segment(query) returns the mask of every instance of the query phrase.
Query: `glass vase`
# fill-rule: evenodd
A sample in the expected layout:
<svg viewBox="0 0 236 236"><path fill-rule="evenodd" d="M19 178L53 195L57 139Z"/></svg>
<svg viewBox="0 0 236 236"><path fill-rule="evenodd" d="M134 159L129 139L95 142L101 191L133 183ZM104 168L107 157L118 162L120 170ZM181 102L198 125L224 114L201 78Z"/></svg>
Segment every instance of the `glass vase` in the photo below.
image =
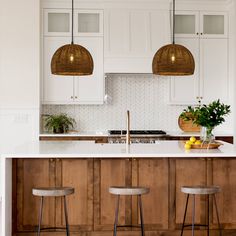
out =
<svg viewBox="0 0 236 236"><path fill-rule="evenodd" d="M207 142L209 143L214 142L215 138L214 134L213 133L214 127L203 127L201 128L201 132L200 136L201 134L201 139L203 142Z"/></svg>

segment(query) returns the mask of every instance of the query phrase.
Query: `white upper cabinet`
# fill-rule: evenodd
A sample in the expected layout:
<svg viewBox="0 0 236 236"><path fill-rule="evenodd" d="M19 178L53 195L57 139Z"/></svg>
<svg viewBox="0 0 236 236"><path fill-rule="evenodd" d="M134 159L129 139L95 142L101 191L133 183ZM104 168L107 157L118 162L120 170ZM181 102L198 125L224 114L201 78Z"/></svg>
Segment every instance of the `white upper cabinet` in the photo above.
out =
<svg viewBox="0 0 236 236"><path fill-rule="evenodd" d="M171 78L171 83L170 104L197 104L199 100L205 103L213 102L213 100L220 99L225 102L227 102L229 98L229 72L228 29L228 15L224 12L206 12L178 11L175 16L176 22L176 42L185 46L192 52L195 60L195 72L193 76L175 77Z"/></svg>
<svg viewBox="0 0 236 236"><path fill-rule="evenodd" d="M103 62L103 39L100 37L75 37L74 41L88 49L92 56L94 61L94 70L92 75L88 76L75 77L71 76L63 76L55 75L51 74L51 59L55 51L62 45L70 43L71 37L45 37L43 42L44 48L43 79L43 93L42 95L44 104L103 104L104 89Z"/></svg>
<svg viewBox="0 0 236 236"><path fill-rule="evenodd" d="M103 11L101 10L76 10L75 13L76 17L75 22L75 35L78 36L103 36Z"/></svg>
<svg viewBox="0 0 236 236"><path fill-rule="evenodd" d="M152 73L152 59L156 51L162 46L170 42L170 30L169 11L165 10L119 9L106 9L104 13L104 33L104 40L105 52L104 69L105 73Z"/></svg>
<svg viewBox="0 0 236 236"><path fill-rule="evenodd" d="M67 9L44 9L44 16L43 20L44 24L43 25L44 31L44 35L47 36L70 36L71 34L71 10Z"/></svg>
<svg viewBox="0 0 236 236"><path fill-rule="evenodd" d="M103 104L104 92L104 78L103 61L104 57L103 38L103 10L85 10L75 9L74 16L74 42L81 45L89 50L93 58L94 64L94 70L92 75L79 77L63 76L52 75L50 66L52 57L56 50L63 45L71 43L71 10L65 9L44 9L44 30L43 28L44 35L42 45L43 45L42 54L42 62L43 60L42 73L43 77L42 84L42 103L47 104Z"/></svg>
<svg viewBox="0 0 236 236"><path fill-rule="evenodd" d="M228 36L228 14L224 12L200 12L200 34L202 38L227 38Z"/></svg>
<svg viewBox="0 0 236 236"><path fill-rule="evenodd" d="M186 47L190 50L194 57L195 63L195 70L194 75L190 76L182 76L172 77L171 80L171 96L170 100L172 103L183 104L191 104L197 101L197 99L200 95L199 94L199 85L200 81L199 74L199 40L195 38L177 38L176 41L177 44L180 44Z"/></svg>
<svg viewBox="0 0 236 236"><path fill-rule="evenodd" d="M103 10L84 10L74 9L74 36L103 36ZM71 26L72 21L71 16L71 9L44 9L44 36L70 36L72 27Z"/></svg>
<svg viewBox="0 0 236 236"><path fill-rule="evenodd" d="M228 36L228 17L227 13L223 12L209 12L189 11L177 11L175 15L175 27L176 37L190 37L213 38L227 38Z"/></svg>

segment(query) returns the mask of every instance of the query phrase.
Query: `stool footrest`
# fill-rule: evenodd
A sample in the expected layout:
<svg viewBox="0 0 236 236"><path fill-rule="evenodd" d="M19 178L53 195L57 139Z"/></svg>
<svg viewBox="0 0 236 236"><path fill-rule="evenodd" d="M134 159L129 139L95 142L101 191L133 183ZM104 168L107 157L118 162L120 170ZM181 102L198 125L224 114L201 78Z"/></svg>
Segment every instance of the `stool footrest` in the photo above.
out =
<svg viewBox="0 0 236 236"><path fill-rule="evenodd" d="M194 227L197 226L207 227L209 225L203 224L194 224ZM182 227L188 227L192 226L192 224L186 224Z"/></svg>
<svg viewBox="0 0 236 236"><path fill-rule="evenodd" d="M66 229L66 227L46 227L44 228L40 228L40 231L47 231L45 230L54 231L65 231Z"/></svg>
<svg viewBox="0 0 236 236"><path fill-rule="evenodd" d="M141 225L118 225L115 227L128 227L137 228L141 228Z"/></svg>

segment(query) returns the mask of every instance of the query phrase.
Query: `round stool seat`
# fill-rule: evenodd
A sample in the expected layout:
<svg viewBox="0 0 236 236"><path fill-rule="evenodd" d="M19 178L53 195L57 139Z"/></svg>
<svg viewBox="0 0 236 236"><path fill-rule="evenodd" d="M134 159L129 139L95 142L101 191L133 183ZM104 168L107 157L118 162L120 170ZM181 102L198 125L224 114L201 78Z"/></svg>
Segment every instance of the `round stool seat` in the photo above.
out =
<svg viewBox="0 0 236 236"><path fill-rule="evenodd" d="M180 188L183 193L190 194L196 194L203 195L214 194L220 192L220 187L218 186L184 186Z"/></svg>
<svg viewBox="0 0 236 236"><path fill-rule="evenodd" d="M47 197L56 197L69 195L74 193L74 188L68 187L46 187L44 188L33 188L32 190L32 194L36 196Z"/></svg>
<svg viewBox="0 0 236 236"><path fill-rule="evenodd" d="M109 189L109 193L117 195L140 195L149 193L149 188L145 187L127 187L115 186L111 186Z"/></svg>

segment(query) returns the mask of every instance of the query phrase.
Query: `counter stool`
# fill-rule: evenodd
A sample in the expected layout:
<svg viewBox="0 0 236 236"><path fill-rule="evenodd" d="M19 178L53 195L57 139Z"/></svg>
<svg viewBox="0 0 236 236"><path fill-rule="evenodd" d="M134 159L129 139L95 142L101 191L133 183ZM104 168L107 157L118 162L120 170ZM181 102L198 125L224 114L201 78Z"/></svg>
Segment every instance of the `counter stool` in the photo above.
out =
<svg viewBox="0 0 236 236"><path fill-rule="evenodd" d="M207 236L209 236L209 196L212 195L214 204L215 206L217 219L218 223L219 235L222 236L222 233L219 218L218 210L216 202L215 194L221 191L219 186L184 186L182 187L181 188L181 192L185 193L187 194L187 198L186 203L185 210L182 227L181 232L181 236L183 235L183 231L185 227L193 226L192 227L192 236L194 236L194 226L203 226L207 227ZM195 224L195 195L207 195L207 202L208 204L207 208L208 214L207 224ZM188 205L189 195L191 194L193 197L193 207L192 220L192 224L186 224L185 226L185 222Z"/></svg>
<svg viewBox="0 0 236 236"><path fill-rule="evenodd" d="M70 234L69 230L68 217L66 201L66 196L74 193L74 188L68 187L50 187L48 188L34 188L32 189L32 193L33 195L41 197L40 207L38 223L38 229L37 236L39 236L41 230L58 229L65 229L63 228L43 228L41 229L42 218L43 208L43 203L44 197L63 197L64 199L64 208L66 227L66 235L69 236Z"/></svg>
<svg viewBox="0 0 236 236"><path fill-rule="evenodd" d="M133 225L118 225L118 219L119 205L120 195L125 195L134 196L134 195L138 196L138 202L140 213L140 217L141 225L138 227L141 227L141 235L144 236L144 230L143 215L142 204L141 195L149 193L149 188L143 187L123 187L113 186L109 188L109 193L116 195L117 195L117 203L115 213L114 230L113 235L116 236L117 232L117 227L130 227Z"/></svg>

